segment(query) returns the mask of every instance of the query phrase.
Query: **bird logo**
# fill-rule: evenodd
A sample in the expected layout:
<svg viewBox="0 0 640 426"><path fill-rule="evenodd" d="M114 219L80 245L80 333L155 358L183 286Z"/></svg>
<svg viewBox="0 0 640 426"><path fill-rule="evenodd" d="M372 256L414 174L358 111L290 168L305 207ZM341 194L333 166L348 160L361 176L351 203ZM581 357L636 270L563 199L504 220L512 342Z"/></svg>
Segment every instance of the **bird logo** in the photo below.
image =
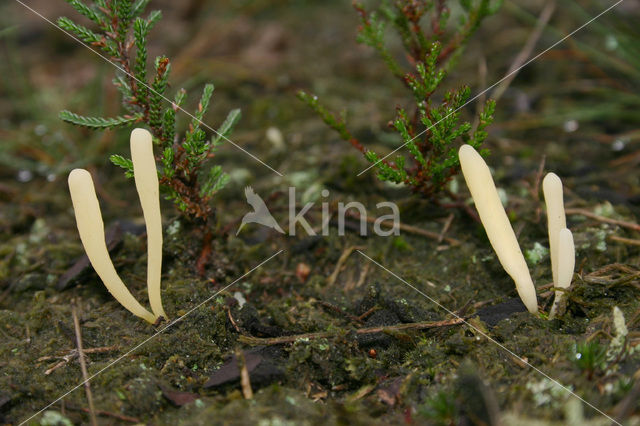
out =
<svg viewBox="0 0 640 426"><path fill-rule="evenodd" d="M285 233L271 214L264 201L259 195L255 193L252 187L249 186L245 188L245 194L247 203L253 207L253 211L244 215L242 219L241 224L236 233L237 236L241 230L247 223L257 223L274 229L281 233Z"/></svg>

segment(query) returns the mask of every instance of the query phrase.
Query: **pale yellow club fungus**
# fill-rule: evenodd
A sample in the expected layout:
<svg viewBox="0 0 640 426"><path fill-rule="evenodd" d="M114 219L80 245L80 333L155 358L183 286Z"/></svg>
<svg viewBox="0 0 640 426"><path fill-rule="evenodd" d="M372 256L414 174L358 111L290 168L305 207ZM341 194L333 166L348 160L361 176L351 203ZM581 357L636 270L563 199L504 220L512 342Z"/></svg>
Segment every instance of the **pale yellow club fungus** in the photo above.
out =
<svg viewBox="0 0 640 426"><path fill-rule="evenodd" d="M554 282L554 287L566 290L570 287L575 266L575 249L573 237L571 232L568 228L563 228L558 232L557 251L557 262L558 269L557 282ZM553 304L549 315L549 319L555 318L557 314L562 314L565 308L563 301L565 296L563 291L556 291Z"/></svg>
<svg viewBox="0 0 640 426"><path fill-rule="evenodd" d="M93 267L108 290L118 302L133 314L151 323L155 323L156 317L141 305L128 290L118 275L113 265L106 246L102 216L91 175L86 169L73 169L69 175L68 182L80 238L86 253Z"/></svg>
<svg viewBox="0 0 640 426"><path fill-rule="evenodd" d="M152 310L156 317L168 318L162 306L161 295L161 281L162 247L163 242L161 216L159 200L159 184L155 160L153 152L152 135L145 129L137 128L132 131L130 139L130 146L133 165L135 182L144 216L147 234L147 251L148 255L147 276L148 295Z"/></svg>
<svg viewBox="0 0 640 426"><path fill-rule="evenodd" d="M551 264L554 286L558 287L558 272L559 262L558 255L559 251L558 246L560 231L566 227L566 220L564 208L562 183L559 177L553 173L548 173L543 180L543 190L547 212L548 232Z"/></svg>
<svg viewBox="0 0 640 426"><path fill-rule="evenodd" d="M459 151L459 158L464 177L473 199L477 210L490 242L500 262L507 273L514 280L519 296L530 313L537 314L538 310L536 293L534 285L524 258L509 220L501 202L488 166L478 152L471 145L463 145Z"/></svg>

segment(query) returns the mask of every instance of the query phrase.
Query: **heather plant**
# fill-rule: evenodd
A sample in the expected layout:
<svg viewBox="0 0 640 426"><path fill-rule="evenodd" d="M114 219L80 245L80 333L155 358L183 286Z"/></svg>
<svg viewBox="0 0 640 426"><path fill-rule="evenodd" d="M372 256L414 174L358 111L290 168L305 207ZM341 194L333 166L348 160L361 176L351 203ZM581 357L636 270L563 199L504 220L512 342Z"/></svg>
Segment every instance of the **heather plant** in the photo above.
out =
<svg viewBox="0 0 640 426"><path fill-rule="evenodd" d="M595 341L585 341L576 344L572 347L570 357L574 364L584 372L586 373L588 378L591 379L595 373L604 369L606 358L606 347Z"/></svg>
<svg viewBox="0 0 640 426"><path fill-rule="evenodd" d="M160 163L159 172L160 188L165 197L173 202L182 213L193 219L200 219L206 223L211 220L214 212L209 200L227 183L228 177L219 165L211 165L211 160L218 145L229 136L240 117L240 110L233 109L212 138L203 129L202 120L209 106L214 89L213 84L207 84L187 129L182 133L178 131L176 123L176 111L181 110L186 98L185 89L177 90L171 102L167 99L171 64L166 56L157 57L150 68L147 56L147 38L151 30L161 18L161 12L156 10L143 17L144 11L150 0L97 0L90 4L77 0L66 0L75 10L90 20L96 29L90 29L65 17L59 18L58 25L97 50L119 68L113 82L121 94L125 114L115 117L87 117L68 111L61 111L60 118L66 122L97 130L104 130L143 124L149 128L157 149L156 160ZM127 177L133 177L133 165L131 159L115 154L109 157L114 164L124 169Z"/></svg>
<svg viewBox="0 0 640 426"><path fill-rule="evenodd" d="M457 150L460 143L466 143L479 150L484 156L488 152L480 147L487 136L486 128L492 121L496 103L489 99L480 113L475 127L469 122L461 120L460 109L470 98L470 88L465 85L456 89L444 90L443 85L446 78L462 53L471 35L476 31L483 19L497 11L502 1L478 0L462 0L458 1L461 11L455 30L448 29L452 14L450 9L452 0L383 0L377 9L369 10L360 2L354 2L354 7L360 17L358 41L376 50L392 74L399 79L410 92L414 103L409 107L397 107L395 116L388 125L397 132L412 157L409 161L402 155L398 155L392 160L381 157L375 152L366 148L348 129L344 117L335 115L319 102L318 97L301 91L298 96L318 114L326 124L338 132L341 138L363 153L366 159L374 165L380 180L407 184L416 192L434 201L446 190L446 184L459 170ZM387 27L392 28L401 40L407 61L398 61L387 46Z"/></svg>

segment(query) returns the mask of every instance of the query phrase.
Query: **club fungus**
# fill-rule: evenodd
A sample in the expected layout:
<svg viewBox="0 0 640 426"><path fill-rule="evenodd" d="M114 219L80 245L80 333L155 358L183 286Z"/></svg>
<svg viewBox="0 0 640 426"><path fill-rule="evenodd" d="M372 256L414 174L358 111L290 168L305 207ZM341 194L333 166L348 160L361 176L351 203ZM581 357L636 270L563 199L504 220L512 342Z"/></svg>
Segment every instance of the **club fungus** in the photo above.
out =
<svg viewBox="0 0 640 426"><path fill-rule="evenodd" d="M153 314L140 305L121 280L116 271L107 250L104 233L104 226L100 209L91 175L86 169L73 169L69 175L68 182L80 238L86 253L93 267L109 291L117 301L133 314L151 323L156 322Z"/></svg>
<svg viewBox="0 0 640 426"><path fill-rule="evenodd" d="M135 181L143 211L148 237L148 259L147 282L149 298L153 314L143 307L139 303L129 291L118 275L109 256L105 241L103 221L93 182L90 173L83 169L75 169L70 173L68 181L78 229L83 246L92 265L109 291L127 310L151 323L160 317L167 318L162 306L160 285L162 254L162 233L159 200L159 186L150 133L143 129L134 129L131 135L131 150Z"/></svg>
<svg viewBox="0 0 640 426"><path fill-rule="evenodd" d="M162 239L162 230L159 197L159 185L157 171L153 153L152 136L146 129L137 128L132 131L130 139L130 144L134 173L135 182L143 212L147 233L148 256L147 275L147 280L149 301L153 312L156 317L167 318L161 302L161 289Z"/></svg>
<svg viewBox="0 0 640 426"><path fill-rule="evenodd" d="M575 264L575 250L572 233L566 227L566 221L563 198L563 189L561 180L555 173L548 173L543 180L543 190L547 212L548 230L553 282L555 288L566 289L570 286ZM556 291L554 302L550 311L549 318L553 319L557 314L561 314L564 307L561 302L564 296L563 291Z"/></svg>
<svg viewBox="0 0 640 426"><path fill-rule="evenodd" d="M538 310L537 305L536 291L525 260L505 211L502 205L488 166L477 151L471 145L463 145L459 151L459 158L463 174L490 242L500 262L505 270L514 280L518 294L529 312L536 314Z"/></svg>
<svg viewBox="0 0 640 426"><path fill-rule="evenodd" d="M575 248L572 234L569 229L563 228L558 232L557 259L558 264L557 281L553 283L555 288L566 289L570 286L575 265ZM565 307L562 303L564 296L564 291L556 291L553 305L550 311L549 318L552 319L558 314L562 314Z"/></svg>
<svg viewBox="0 0 640 426"><path fill-rule="evenodd" d="M555 286L558 287L558 267L559 263L558 254L558 241L560 230L566 228L566 222L563 199L563 192L562 183L559 177L553 173L548 173L543 180L543 190L547 212L548 232L553 281Z"/></svg>

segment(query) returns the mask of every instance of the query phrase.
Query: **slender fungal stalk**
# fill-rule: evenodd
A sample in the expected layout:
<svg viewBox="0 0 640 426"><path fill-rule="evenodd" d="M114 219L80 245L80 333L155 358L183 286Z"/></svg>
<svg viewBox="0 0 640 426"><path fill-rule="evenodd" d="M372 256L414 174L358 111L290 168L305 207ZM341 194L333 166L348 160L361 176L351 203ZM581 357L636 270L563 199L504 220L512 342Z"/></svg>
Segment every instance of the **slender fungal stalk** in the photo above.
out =
<svg viewBox="0 0 640 426"><path fill-rule="evenodd" d="M471 145L463 145L459 151L459 158L463 174L490 242L500 262L505 270L514 280L518 294L529 311L534 314L538 312L536 293L527 265L505 211L502 205L488 166L477 151Z"/></svg>
<svg viewBox="0 0 640 426"><path fill-rule="evenodd" d="M558 241L557 254L558 268L557 283L554 283L556 288L566 289L570 287L571 282L575 266L575 249L573 237L571 231L566 228L562 228L558 234ZM565 296L563 291L556 291L553 305L550 311L549 318L552 319L557 315L563 315L565 306L561 304Z"/></svg>
<svg viewBox="0 0 640 426"><path fill-rule="evenodd" d="M558 287L558 270L560 262L558 256L559 251L558 246L558 242L560 231L566 227L566 220L564 208L562 183L559 177L553 173L548 173L543 180L543 190L547 212L549 242L553 281L555 287Z"/></svg>
<svg viewBox="0 0 640 426"><path fill-rule="evenodd" d="M128 310L135 315L151 323L155 322L156 318L153 314L144 308L140 304L128 290L118 275L113 265L106 246L102 216L91 175L86 169L75 169L69 175L68 182L79 233L85 251L93 267L113 297Z"/></svg>
<svg viewBox="0 0 640 426"><path fill-rule="evenodd" d="M131 132L130 143L135 182L143 212L147 233L148 256L147 275L147 281L149 301L153 312L156 317L168 318L162 306L161 295L161 281L162 247L163 240L159 196L159 187L158 174L153 153L152 134L145 129L137 128Z"/></svg>

